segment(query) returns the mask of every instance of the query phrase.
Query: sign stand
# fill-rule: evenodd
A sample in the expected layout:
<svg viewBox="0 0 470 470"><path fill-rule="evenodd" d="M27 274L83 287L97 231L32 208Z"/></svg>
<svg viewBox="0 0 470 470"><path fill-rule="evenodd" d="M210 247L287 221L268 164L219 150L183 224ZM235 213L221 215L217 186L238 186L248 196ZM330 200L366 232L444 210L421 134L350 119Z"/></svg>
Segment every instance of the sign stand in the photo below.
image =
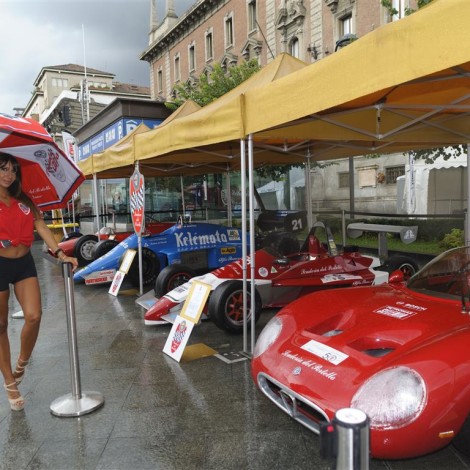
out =
<svg viewBox="0 0 470 470"><path fill-rule="evenodd" d="M123 260L120 266L113 279L108 293L112 295L117 296L120 288L125 276L129 270L136 253L135 249L129 249L125 252Z"/></svg>
<svg viewBox="0 0 470 470"><path fill-rule="evenodd" d="M78 353L76 323L72 271L70 263L63 263L62 265L65 287L68 339L70 364L72 384L72 393L58 398L51 403L50 408L52 414L61 417L78 417L90 413L104 404L104 398L102 394L94 391L82 392L81 387L80 373Z"/></svg>
<svg viewBox="0 0 470 470"><path fill-rule="evenodd" d="M198 281L193 281L190 288L188 295L180 315L176 317L165 345L162 351L177 361L180 361L194 325L198 323L202 313L203 308L210 293L211 289L211 285Z"/></svg>
<svg viewBox="0 0 470 470"><path fill-rule="evenodd" d="M131 216L135 232L138 239L138 249L139 271L139 294L143 296L142 251L142 234L145 229L145 209L144 205L145 185L144 177L139 170L139 162L136 162L135 166L135 170L130 179L129 186L130 202Z"/></svg>

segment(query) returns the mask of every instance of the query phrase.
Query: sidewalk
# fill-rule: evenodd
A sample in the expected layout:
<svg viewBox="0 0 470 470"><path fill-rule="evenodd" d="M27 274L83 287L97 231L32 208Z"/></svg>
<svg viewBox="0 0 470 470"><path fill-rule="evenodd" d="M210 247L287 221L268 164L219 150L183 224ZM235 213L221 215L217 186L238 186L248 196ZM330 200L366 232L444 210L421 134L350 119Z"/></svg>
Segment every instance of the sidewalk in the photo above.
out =
<svg viewBox="0 0 470 470"><path fill-rule="evenodd" d="M142 308L136 304L134 295L111 296L107 293L109 286L95 286L75 285L75 304L82 391L98 391L104 395L104 406L82 417L58 417L51 414L50 405L55 399L72 392L71 386L63 280L60 268L41 256L41 245L38 241L33 248L41 283L44 315L39 340L21 388L26 400L25 412L11 412L5 394L0 394L0 469L61 469L162 469L166 470L285 469L329 469L331 464L319 458L319 438L289 418L257 391L250 376L248 360L228 364L214 356L178 363L162 352L170 327L144 327ZM448 469L457 470L470 468L470 460L449 447L430 456L408 461L371 461L370 469ZM225 333L208 321L194 328L189 344L203 343L221 354L243 350L242 337ZM9 331L13 358L17 356L22 319L10 319ZM259 330L273 314L267 311L261 318ZM12 299L11 314L19 309Z"/></svg>

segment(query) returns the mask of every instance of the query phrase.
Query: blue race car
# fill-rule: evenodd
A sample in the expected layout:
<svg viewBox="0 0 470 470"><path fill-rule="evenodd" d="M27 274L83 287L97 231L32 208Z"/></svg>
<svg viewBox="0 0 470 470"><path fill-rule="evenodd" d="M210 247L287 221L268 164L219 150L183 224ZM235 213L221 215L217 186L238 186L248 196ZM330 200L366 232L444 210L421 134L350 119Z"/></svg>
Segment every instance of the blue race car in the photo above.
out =
<svg viewBox="0 0 470 470"><path fill-rule="evenodd" d="M180 278L184 274L184 278L177 281L184 282L198 273L207 272L232 262L242 257L242 230L230 227L208 223L190 223L188 224L176 224L160 234L142 237L142 259L143 285L154 285L157 277L161 270L168 266L178 266ZM125 252L129 249L138 249L138 238L136 234L132 234L108 252L75 273L74 281L83 281L87 284L97 284L110 283L121 264ZM135 257L126 275L134 286L139 286L139 269L138 256ZM247 247L250 240L247 236Z"/></svg>

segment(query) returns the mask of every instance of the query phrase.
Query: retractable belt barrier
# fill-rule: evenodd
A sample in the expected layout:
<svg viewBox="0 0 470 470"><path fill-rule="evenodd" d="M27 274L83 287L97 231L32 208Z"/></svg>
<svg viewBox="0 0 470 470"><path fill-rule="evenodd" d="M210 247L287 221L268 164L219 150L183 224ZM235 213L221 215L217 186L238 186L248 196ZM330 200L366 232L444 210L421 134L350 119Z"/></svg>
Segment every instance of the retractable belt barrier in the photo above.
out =
<svg viewBox="0 0 470 470"><path fill-rule="evenodd" d="M71 263L63 263L62 266L65 288L65 293L69 355L71 373L72 393L59 397L51 403L50 408L52 414L61 417L78 417L92 412L104 404L104 398L101 393L92 391L85 392L81 391L81 384L77 340L76 320L74 298L74 289Z"/></svg>

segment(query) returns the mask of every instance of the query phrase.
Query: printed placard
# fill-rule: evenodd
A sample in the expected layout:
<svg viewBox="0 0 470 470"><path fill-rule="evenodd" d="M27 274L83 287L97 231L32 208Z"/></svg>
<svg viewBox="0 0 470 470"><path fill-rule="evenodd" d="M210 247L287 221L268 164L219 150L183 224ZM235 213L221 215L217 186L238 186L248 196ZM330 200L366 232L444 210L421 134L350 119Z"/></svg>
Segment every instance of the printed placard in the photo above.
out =
<svg viewBox="0 0 470 470"><path fill-rule="evenodd" d="M185 319L194 324L198 323L204 307L211 290L211 285L204 283L200 281L193 281L190 288L187 299L186 299L181 312L180 316Z"/></svg>
<svg viewBox="0 0 470 470"><path fill-rule="evenodd" d="M108 293L112 295L117 296L122 283L125 275L122 271L117 271L112 282L109 290Z"/></svg>
<svg viewBox="0 0 470 470"><path fill-rule="evenodd" d="M124 255L124 257L119 269L122 273L127 274L137 252L135 249L127 249Z"/></svg>
<svg viewBox="0 0 470 470"><path fill-rule="evenodd" d="M163 349L163 352L174 359L178 362L180 361L190 335L194 326L194 323L180 316L177 316L173 325L171 331Z"/></svg>

